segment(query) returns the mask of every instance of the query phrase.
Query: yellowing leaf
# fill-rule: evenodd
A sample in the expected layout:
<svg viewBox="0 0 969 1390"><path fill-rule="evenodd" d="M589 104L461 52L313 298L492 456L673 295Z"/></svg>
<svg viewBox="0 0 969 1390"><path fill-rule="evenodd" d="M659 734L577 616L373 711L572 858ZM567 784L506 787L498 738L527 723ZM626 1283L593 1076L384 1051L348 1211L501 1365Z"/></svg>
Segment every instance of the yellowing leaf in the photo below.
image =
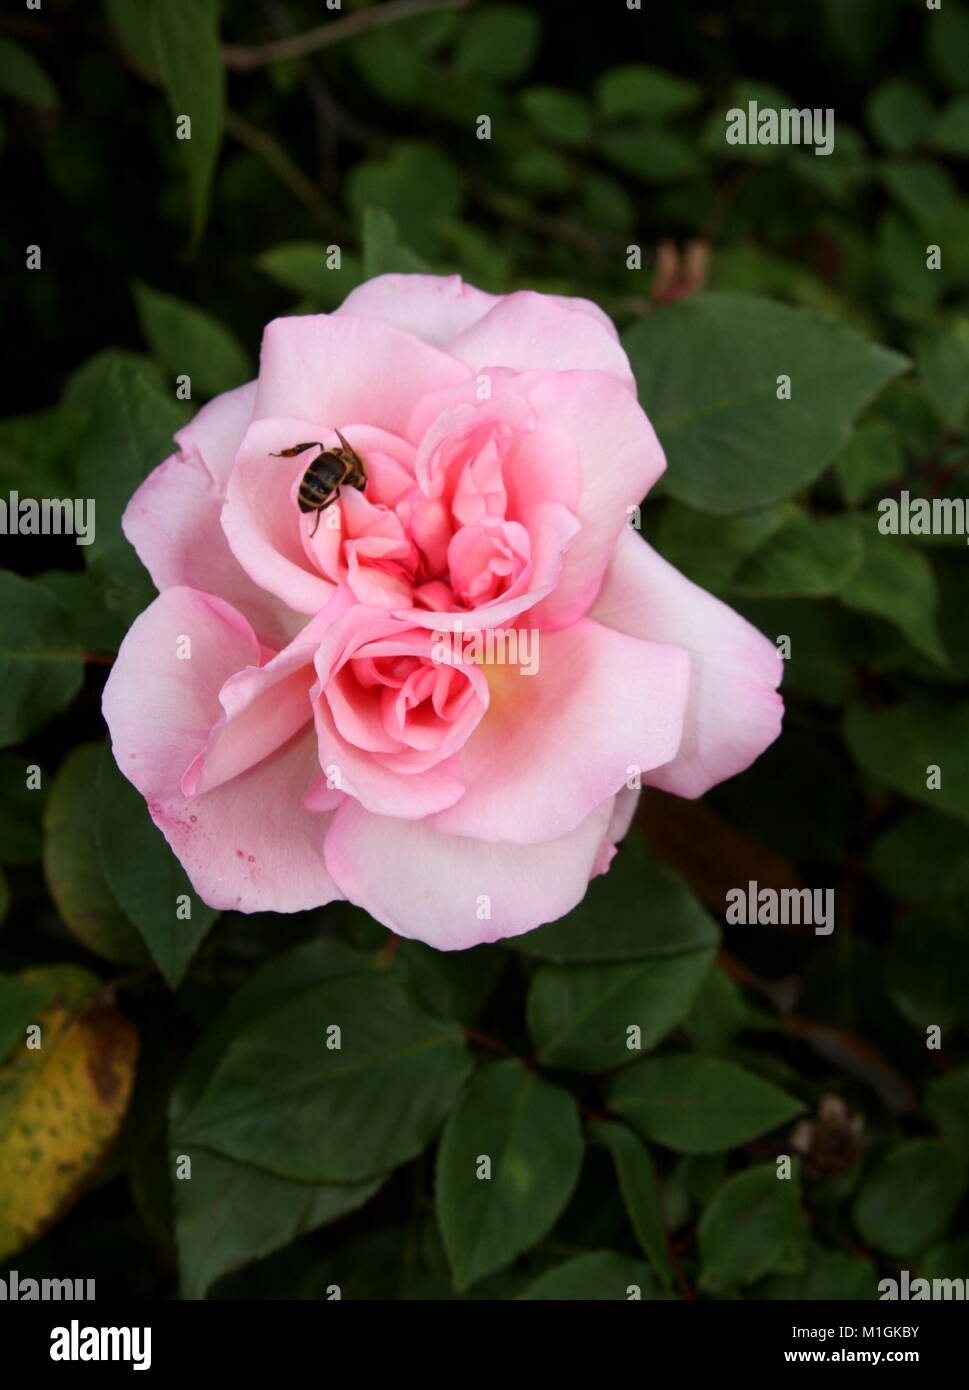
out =
<svg viewBox="0 0 969 1390"><path fill-rule="evenodd" d="M54 998L34 1017L40 1033L24 1037L0 1069L0 1262L7 1259L46 1231L80 1196L119 1132L133 1084L138 1045L136 1030L103 991L96 977L74 966L54 966L25 971L20 978L26 983L55 988Z"/></svg>

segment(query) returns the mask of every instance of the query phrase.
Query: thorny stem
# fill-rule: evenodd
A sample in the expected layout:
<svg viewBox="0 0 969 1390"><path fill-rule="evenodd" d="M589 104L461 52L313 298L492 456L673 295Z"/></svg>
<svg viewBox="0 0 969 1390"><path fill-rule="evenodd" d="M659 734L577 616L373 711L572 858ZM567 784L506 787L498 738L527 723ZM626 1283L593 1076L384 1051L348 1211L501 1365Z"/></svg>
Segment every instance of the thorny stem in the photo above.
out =
<svg viewBox="0 0 969 1390"><path fill-rule="evenodd" d="M301 34L274 40L261 45L249 47L231 45L223 47L223 59L227 67L240 71L250 71L273 63L306 56L373 28L412 17L446 9L463 8L474 0L390 0L387 4L375 5Z"/></svg>

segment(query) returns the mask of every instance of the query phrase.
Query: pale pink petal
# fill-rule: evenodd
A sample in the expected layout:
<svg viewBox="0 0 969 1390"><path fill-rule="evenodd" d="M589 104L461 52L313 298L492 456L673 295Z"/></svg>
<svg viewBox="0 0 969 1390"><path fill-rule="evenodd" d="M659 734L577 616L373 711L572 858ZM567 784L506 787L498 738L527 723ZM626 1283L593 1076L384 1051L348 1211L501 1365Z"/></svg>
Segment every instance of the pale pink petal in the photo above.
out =
<svg viewBox="0 0 969 1390"><path fill-rule="evenodd" d="M228 476L249 421L255 396L255 382L216 397L199 411L192 421L174 436L181 450L155 468L133 495L122 518L122 530L139 555L159 591L180 585L220 594L249 619L264 638L278 645L285 642L293 629L286 607L252 581L233 556L220 525Z"/></svg>
<svg viewBox="0 0 969 1390"><path fill-rule="evenodd" d="M498 301L498 297L465 283L456 275L447 277L419 274L386 274L372 279L352 290L336 312L379 319L434 346L442 347L486 314Z"/></svg>
<svg viewBox="0 0 969 1390"><path fill-rule="evenodd" d="M518 935L566 914L584 897L612 811L611 797L566 836L549 842L529 845L497 844L435 832L426 821L409 821L373 816L350 798L336 811L325 842L326 864L345 896L399 935L416 939L441 950L458 950Z"/></svg>
<svg viewBox="0 0 969 1390"><path fill-rule="evenodd" d="M448 351L480 374L490 368L569 370L593 370L610 374L634 393L635 385L628 359L613 330L607 329L598 317L568 301L529 291L518 291L501 298L488 313L449 342Z"/></svg>
<svg viewBox="0 0 969 1390"><path fill-rule="evenodd" d="M218 692L233 673L260 660L260 647L246 620L218 598L179 587L167 590L137 619L124 640L105 687L103 709L118 766L145 797L151 814L205 902L218 909L296 911L318 906L340 895L325 867L321 848L328 819L303 810L303 797L320 775L312 731L293 739L256 766L207 793L186 799L180 789L182 775L203 747L221 711Z"/></svg>
<svg viewBox="0 0 969 1390"><path fill-rule="evenodd" d="M489 711L459 754L460 774L468 790L458 803L431 818L430 825L445 833L496 841L530 843L554 839L568 832L636 775L671 761L679 746L688 691L689 658L680 647L631 638L587 619L564 631L519 633L538 646L515 649L510 643L497 646L494 655L523 657L538 665L535 674L526 674L527 666L493 664L486 667L492 697Z"/></svg>
<svg viewBox="0 0 969 1390"><path fill-rule="evenodd" d="M691 661L690 691L682 743L674 760L642 780L685 797L697 798L712 786L746 769L779 736L784 704L776 690L783 673L783 663L774 645L728 606L684 577L631 530L626 530L592 612L598 622L647 640L676 643L689 650Z"/></svg>
<svg viewBox="0 0 969 1390"><path fill-rule="evenodd" d="M342 428L345 422L360 421L402 436L415 405L426 392L455 384L470 375L469 368L458 360L377 319L344 314L283 317L270 322L264 332L254 417L287 416L317 421L320 428Z"/></svg>

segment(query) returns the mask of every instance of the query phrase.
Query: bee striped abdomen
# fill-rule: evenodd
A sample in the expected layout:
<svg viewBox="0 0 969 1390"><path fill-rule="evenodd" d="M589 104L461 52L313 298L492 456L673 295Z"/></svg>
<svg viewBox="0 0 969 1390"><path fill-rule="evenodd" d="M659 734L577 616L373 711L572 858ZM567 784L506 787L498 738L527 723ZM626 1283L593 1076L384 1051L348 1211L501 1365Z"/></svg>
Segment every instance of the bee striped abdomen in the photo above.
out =
<svg viewBox="0 0 969 1390"><path fill-rule="evenodd" d="M298 492L299 507L302 512L321 510L334 499L346 473L346 467L343 461L330 454L323 453L314 460L302 477Z"/></svg>

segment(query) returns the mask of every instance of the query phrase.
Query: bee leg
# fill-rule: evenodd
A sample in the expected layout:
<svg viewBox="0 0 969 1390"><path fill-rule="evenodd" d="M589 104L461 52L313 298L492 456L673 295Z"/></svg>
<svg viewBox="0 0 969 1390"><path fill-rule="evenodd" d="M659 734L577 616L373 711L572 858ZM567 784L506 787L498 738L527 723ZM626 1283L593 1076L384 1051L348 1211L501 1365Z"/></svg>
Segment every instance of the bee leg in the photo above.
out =
<svg viewBox="0 0 969 1390"><path fill-rule="evenodd" d="M316 518L314 527L310 534L310 538L314 538L318 527L323 508L321 508L316 510Z"/></svg>

